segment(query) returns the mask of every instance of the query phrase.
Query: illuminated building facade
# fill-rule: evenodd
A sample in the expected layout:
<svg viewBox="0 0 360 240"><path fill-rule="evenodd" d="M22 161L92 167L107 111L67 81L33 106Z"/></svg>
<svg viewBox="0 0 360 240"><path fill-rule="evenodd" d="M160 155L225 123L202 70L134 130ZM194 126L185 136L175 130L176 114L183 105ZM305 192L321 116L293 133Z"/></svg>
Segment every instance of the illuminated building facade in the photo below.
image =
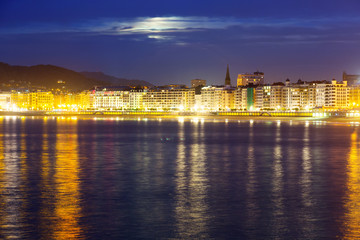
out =
<svg viewBox="0 0 360 240"><path fill-rule="evenodd" d="M356 86L354 86L350 87L349 92L349 96L350 100L349 101L350 107L354 108L358 108L360 105L360 85Z"/></svg>
<svg viewBox="0 0 360 240"><path fill-rule="evenodd" d="M270 109L270 102L271 86L269 85L257 85L255 89L255 101L254 106L255 110L259 110Z"/></svg>
<svg viewBox="0 0 360 240"><path fill-rule="evenodd" d="M74 93L70 93L56 92L54 95L54 103L55 109L59 109L76 110L80 109L79 106L79 94Z"/></svg>
<svg viewBox="0 0 360 240"><path fill-rule="evenodd" d="M15 91L11 93L11 102L14 107L15 105L17 109L38 110L53 110L54 108L54 95L50 92L15 92Z"/></svg>
<svg viewBox="0 0 360 240"><path fill-rule="evenodd" d="M350 99L349 94L349 89L346 81L344 82L337 82L336 80L332 80L331 85L330 83L326 85L325 94L325 102L324 107L333 109L342 108L348 108L349 106Z"/></svg>
<svg viewBox="0 0 360 240"><path fill-rule="evenodd" d="M55 93L43 91L31 92L19 92L15 91L0 94L0 109L25 110L63 110L71 111L86 110L109 111L224 111L288 111L309 110L322 108L327 110L348 109L359 107L360 103L360 85L348 86L346 81L338 83L335 79L331 82L323 81L307 82L299 81L292 85L288 79L285 84L280 82L269 85L250 85L234 88L230 86L210 86L199 88L188 88L182 85L169 85L148 89L125 87L103 87L76 93L55 91Z"/></svg>
<svg viewBox="0 0 360 240"><path fill-rule="evenodd" d="M253 87L244 88L246 89L246 110L250 111L252 110L256 110L254 109L255 103L255 88Z"/></svg>
<svg viewBox="0 0 360 240"><path fill-rule="evenodd" d="M208 86L201 89L201 108L202 110L211 111L219 111L223 106L223 87Z"/></svg>
<svg viewBox="0 0 360 240"><path fill-rule="evenodd" d="M124 87L117 87L119 88L111 87L105 87L103 88L94 90L93 93L93 100L94 98L93 108L97 110L126 110L130 109L130 100L129 96L130 92L130 88Z"/></svg>
<svg viewBox="0 0 360 240"><path fill-rule="evenodd" d="M234 109L237 110L243 110L242 104L243 100L242 99L242 88L236 88L238 89L234 90Z"/></svg>
<svg viewBox="0 0 360 240"><path fill-rule="evenodd" d="M281 108L287 110L305 110L309 109L309 86L306 84L297 84L293 86L291 85L287 85L283 87L282 94L282 103Z"/></svg>
<svg viewBox="0 0 360 240"><path fill-rule="evenodd" d="M28 93L13 91L11 93L11 101L13 105L14 105L19 109L27 110L29 107L29 97Z"/></svg>
<svg viewBox="0 0 360 240"><path fill-rule="evenodd" d="M143 95L143 110L158 110L162 111L181 110L190 110L194 108L195 102L195 90L187 88L168 88L162 89L156 88L158 89L151 89Z"/></svg>
<svg viewBox="0 0 360 240"><path fill-rule="evenodd" d="M235 97L235 89L228 87L223 87L209 86L201 89L201 106L200 108L206 111L228 111L232 109L236 108Z"/></svg>
<svg viewBox="0 0 360 240"><path fill-rule="evenodd" d="M11 93L9 92L4 92L0 93L0 110L11 110L12 106L11 101Z"/></svg>
<svg viewBox="0 0 360 240"><path fill-rule="evenodd" d="M283 102L282 98L283 94L282 95L282 90L284 86L285 85L272 85L270 91L270 109L274 109L279 110L282 108L282 102Z"/></svg>
<svg viewBox="0 0 360 240"><path fill-rule="evenodd" d="M82 91L82 92L77 94L77 101L78 109L83 110L88 110L93 108L94 102L93 94L90 93L92 92L86 91Z"/></svg>
<svg viewBox="0 0 360 240"><path fill-rule="evenodd" d="M247 88L241 88L241 97L242 101L241 104L241 109L246 110L247 110L248 94Z"/></svg>

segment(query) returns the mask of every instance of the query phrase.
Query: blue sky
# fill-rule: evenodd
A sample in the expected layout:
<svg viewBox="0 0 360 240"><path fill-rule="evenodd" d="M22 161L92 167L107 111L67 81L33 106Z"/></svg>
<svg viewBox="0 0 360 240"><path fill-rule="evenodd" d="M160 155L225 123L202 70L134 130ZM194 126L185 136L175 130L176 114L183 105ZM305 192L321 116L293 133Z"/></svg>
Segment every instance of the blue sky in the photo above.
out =
<svg viewBox="0 0 360 240"><path fill-rule="evenodd" d="M284 81L287 77L294 81L300 78L307 81L337 78L341 79L342 71L360 75L360 1L351 0L337 1L308 0L298 1L263 0L251 1L118 1L66 0L59 1L27 0L1 0L0 5L0 61L15 65L52 64L69 68L78 71L100 71L120 77L146 80L156 84L180 83L189 84L191 79L200 78L208 80L208 84L222 84L225 77L226 64L230 64L231 82L235 84L237 74L259 70L265 72L266 82Z"/></svg>

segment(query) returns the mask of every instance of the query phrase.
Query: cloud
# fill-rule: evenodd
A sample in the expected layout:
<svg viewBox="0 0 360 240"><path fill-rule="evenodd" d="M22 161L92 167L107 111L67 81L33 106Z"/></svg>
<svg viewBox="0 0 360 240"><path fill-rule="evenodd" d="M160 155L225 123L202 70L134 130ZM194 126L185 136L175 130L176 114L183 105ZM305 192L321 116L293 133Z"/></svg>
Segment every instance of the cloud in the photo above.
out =
<svg viewBox="0 0 360 240"><path fill-rule="evenodd" d="M358 23L360 18L326 18L304 19L297 19L293 18L287 19L276 19L248 18L244 19L228 17L229 18L191 17L183 17L176 16L172 17L144 17L127 20L106 20L102 22L95 22L86 29L88 31L93 31L105 34L127 35L128 34L149 34L160 33L193 32L216 29L226 29L231 27L254 28L258 27L271 28L298 27L317 29L325 29L332 25L341 24ZM93 27L100 24L100 27Z"/></svg>
<svg viewBox="0 0 360 240"><path fill-rule="evenodd" d="M172 40L175 38L171 36L161 35L148 35L149 40L150 39L161 40L167 41L165 40Z"/></svg>
<svg viewBox="0 0 360 240"><path fill-rule="evenodd" d="M190 41L197 40L195 35L205 32L224 31L231 30L225 37L230 39L257 40L275 39L280 38L284 41L291 41L295 42L302 41L306 42L310 40L315 41L325 36L331 35L335 32L348 27L358 28L360 20L360 18L349 17L335 18L308 18L304 19L296 18L284 18L280 19L268 18L244 18L222 17L179 16L171 16L169 17L142 17L127 19L99 19L64 25L58 24L50 24L44 23L40 24L34 23L19 27L7 28L0 29L0 35L19 34L62 33L70 33L113 36L118 36L123 39L129 37L144 40L151 40L157 42L171 42L177 45L185 45ZM294 28L297 32L290 32ZM347 31L353 33L351 29ZM215 36L215 40L220 38Z"/></svg>
<svg viewBox="0 0 360 240"><path fill-rule="evenodd" d="M233 19L217 18L213 19L205 17L156 17L152 18L137 18L132 21L128 22L113 22L112 24L116 25L119 24L120 26L115 33L120 34L148 33L161 33L178 32L182 32L197 31L205 29L223 29L233 25L238 24ZM122 27L124 26L129 26L126 28Z"/></svg>
<svg viewBox="0 0 360 240"><path fill-rule="evenodd" d="M330 25L348 23L359 23L360 18L326 18L304 19L298 19L294 18L286 19L247 18L218 17L177 16L170 17L141 17L130 19L104 19L92 20L83 22L64 25L58 24L36 23L29 24L25 26L10 28L3 28L0 33L29 33L52 32L92 32L102 34L115 34L119 35L126 34L142 34L165 33L199 31L209 29L224 29L235 26L246 27L266 27L270 28L293 27L324 28Z"/></svg>

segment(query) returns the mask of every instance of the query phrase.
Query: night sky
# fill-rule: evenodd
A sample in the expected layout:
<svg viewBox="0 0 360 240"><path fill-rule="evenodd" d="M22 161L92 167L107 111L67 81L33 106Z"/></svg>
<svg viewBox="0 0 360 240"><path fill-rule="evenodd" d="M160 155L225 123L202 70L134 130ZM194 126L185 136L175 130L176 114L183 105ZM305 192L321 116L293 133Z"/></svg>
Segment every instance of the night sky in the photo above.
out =
<svg viewBox="0 0 360 240"><path fill-rule="evenodd" d="M266 83L282 81L289 77L293 83L300 78L306 81L340 79L343 71L352 74L360 74L360 0L304 0L300 1L268 0L179 1L175 0L158 1L114 0L101 1L83 0L0 0L0 61L15 65L53 64L78 71L99 71L119 77L146 80L156 85L175 83L190 84L190 80L196 78L206 79L209 84L223 84L226 70L226 64L230 65L231 82L235 86L237 74L245 72L264 71Z"/></svg>

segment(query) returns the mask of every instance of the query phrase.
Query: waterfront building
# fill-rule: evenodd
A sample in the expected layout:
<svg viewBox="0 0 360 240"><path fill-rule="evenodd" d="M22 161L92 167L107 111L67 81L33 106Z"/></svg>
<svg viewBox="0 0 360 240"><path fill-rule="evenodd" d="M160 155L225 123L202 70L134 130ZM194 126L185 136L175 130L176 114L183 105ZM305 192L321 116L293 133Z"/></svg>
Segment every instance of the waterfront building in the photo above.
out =
<svg viewBox="0 0 360 240"><path fill-rule="evenodd" d="M128 108L132 110L142 110L144 109L143 102L143 98L146 93L142 90L138 90L134 89L135 90L130 90L129 94L128 95Z"/></svg>
<svg viewBox="0 0 360 240"><path fill-rule="evenodd" d="M56 91L54 95L54 107L55 109L72 110L77 110L79 109L78 98L78 94L69 92L60 92Z"/></svg>
<svg viewBox="0 0 360 240"><path fill-rule="evenodd" d="M236 88L234 91L234 109L240 111L238 110L243 110L242 103L242 88Z"/></svg>
<svg viewBox="0 0 360 240"><path fill-rule="evenodd" d="M11 103L17 107L19 109L28 109L29 107L29 97L27 92L23 92L13 91L11 93Z"/></svg>
<svg viewBox="0 0 360 240"><path fill-rule="evenodd" d="M79 109L82 110L88 110L93 108L94 102L93 94L91 94L91 91L83 91L77 94L77 104Z"/></svg>
<svg viewBox="0 0 360 240"><path fill-rule="evenodd" d="M229 111L235 108L234 101L234 89L232 88L224 88L224 99L223 110Z"/></svg>
<svg viewBox="0 0 360 240"><path fill-rule="evenodd" d="M310 85L309 83L308 90L308 97L309 109L312 109L316 107L316 84L312 83Z"/></svg>
<svg viewBox="0 0 360 240"><path fill-rule="evenodd" d="M235 105L235 94L236 90L235 89L228 86L227 87L219 86L209 86L201 89L201 106L200 108L206 111L228 111L236 108Z"/></svg>
<svg viewBox="0 0 360 240"><path fill-rule="evenodd" d="M245 88L243 89L247 91L243 91L243 92L244 100L245 100L246 97L246 102L244 101L245 107L243 104L244 108L248 111L252 111L255 110L255 87L253 86L250 87ZM246 96L244 96L245 95L246 93Z"/></svg>
<svg viewBox="0 0 360 240"><path fill-rule="evenodd" d="M31 110L52 110L54 107L54 97L52 93L52 92L39 91L37 92L33 92L27 93L28 97L28 109Z"/></svg>
<svg viewBox="0 0 360 240"><path fill-rule="evenodd" d="M308 91L308 103L309 109L318 108L322 108L325 104L325 93L327 82L328 81L315 81L310 83L309 82Z"/></svg>
<svg viewBox="0 0 360 240"><path fill-rule="evenodd" d="M307 84L301 84L299 88L299 110L308 110L310 109L309 94L309 85Z"/></svg>
<svg viewBox="0 0 360 240"><path fill-rule="evenodd" d="M187 88L156 88L148 90L143 96L143 108L146 110L169 111L174 110L179 111L190 110L194 108L195 102L195 90Z"/></svg>
<svg viewBox="0 0 360 240"><path fill-rule="evenodd" d="M301 82L297 83L299 84L288 85L284 86L282 90L282 103L281 108L287 110L308 110L309 108L309 85L305 83Z"/></svg>
<svg viewBox="0 0 360 240"><path fill-rule="evenodd" d="M255 85L263 85L264 83L264 73L262 72L257 71L252 74L248 73L238 74L237 83L237 87L242 86L246 86L250 84Z"/></svg>
<svg viewBox="0 0 360 240"><path fill-rule="evenodd" d="M0 110L10 110L12 109L11 98L11 92L1 92L0 95Z"/></svg>
<svg viewBox="0 0 360 240"><path fill-rule="evenodd" d="M206 111L216 111L223 110L224 106L224 87L208 86L201 89L201 109L202 109Z"/></svg>
<svg viewBox="0 0 360 240"><path fill-rule="evenodd" d="M97 110L122 110L129 109L129 99L130 87L105 87L103 88L98 88L93 91L93 97L94 101L93 108Z"/></svg>
<svg viewBox="0 0 360 240"><path fill-rule="evenodd" d="M312 94L315 94L315 100L314 107L317 108L321 108L325 105L325 101L326 85L327 85L325 80L321 83L316 83L315 86L315 92ZM314 98L313 95L312 98Z"/></svg>
<svg viewBox="0 0 360 240"><path fill-rule="evenodd" d="M325 93L326 85L330 83L326 81L314 81L310 82L306 82L298 86L300 89L300 108L304 110L307 110L315 108L322 108L325 104Z"/></svg>
<svg viewBox="0 0 360 240"><path fill-rule="evenodd" d="M192 110L195 111L197 111L201 109L202 105L202 103L201 94L196 94L195 92L194 99L194 106Z"/></svg>
<svg viewBox="0 0 360 240"><path fill-rule="evenodd" d="M342 82L337 82L337 81L333 79L331 83L327 84L326 83L325 94L325 102L324 107L331 109L341 109L348 108L349 106L349 89L346 81Z"/></svg>
<svg viewBox="0 0 360 240"><path fill-rule="evenodd" d="M284 86L284 84L280 83L276 83L271 86L270 93L270 109L276 110L280 110L282 107L282 99L283 93L282 95L282 90Z"/></svg>
<svg viewBox="0 0 360 240"><path fill-rule="evenodd" d="M360 85L355 85L357 86L351 86L349 89L349 99L350 107L353 108L359 108L360 106Z"/></svg>
<svg viewBox="0 0 360 240"><path fill-rule="evenodd" d="M263 106L264 104L264 97L267 97L265 96L264 95L264 90L265 86L257 86L255 89L255 93L254 91L255 96L254 99L255 97L254 109L258 111L264 108Z"/></svg>
<svg viewBox="0 0 360 240"><path fill-rule="evenodd" d="M270 97L271 91L271 87L270 85L266 85L262 87L263 93L263 98L262 109L270 109L270 101L271 95Z"/></svg>
<svg viewBox="0 0 360 240"><path fill-rule="evenodd" d="M195 99L195 90L183 87L169 85L162 87L157 87L150 89L135 89L123 87L97 89L93 91L89 98L93 95L93 107L89 103L89 107L98 110L153 110L160 111L183 110L189 110L194 107Z"/></svg>
<svg viewBox="0 0 360 240"><path fill-rule="evenodd" d="M281 108L286 110L290 110L293 103L294 104L296 102L297 92L294 86L286 85L287 86L283 86L281 90L282 94L281 99L281 104L276 106L282 107Z"/></svg>
<svg viewBox="0 0 360 240"><path fill-rule="evenodd" d="M259 86L254 86L240 87L234 90L234 109L239 110L247 110L254 111L254 110L258 111L264 109L269 109L270 107L270 92L271 86L267 86L257 85Z"/></svg>
<svg viewBox="0 0 360 240"><path fill-rule="evenodd" d="M330 82L324 81L304 82L300 80L292 85L287 78L286 83L280 82L269 85L254 84L246 82L246 86L231 87L229 68L228 65L225 80L225 86L212 86L202 87L206 80L196 79L192 80L192 88L188 88L184 85L178 84L156 87L148 89L127 87L102 87L89 91L74 93L54 90L54 93L45 91L21 92L16 91L0 94L0 109L8 109L14 106L18 109L43 110L61 109L74 111L79 110L103 110L122 111L126 110L169 111L228 111L232 110L243 111L269 111L273 110L277 111L284 110L288 111L307 110L318 108L323 108L328 110L345 109L358 107L360 103L360 85L348 86L346 81L340 82L334 80Z"/></svg>
<svg viewBox="0 0 360 240"><path fill-rule="evenodd" d="M242 95L241 96L242 100L241 105L241 109L245 110L249 109L247 108L248 96L247 87L243 87L242 89L241 87L241 91Z"/></svg>

